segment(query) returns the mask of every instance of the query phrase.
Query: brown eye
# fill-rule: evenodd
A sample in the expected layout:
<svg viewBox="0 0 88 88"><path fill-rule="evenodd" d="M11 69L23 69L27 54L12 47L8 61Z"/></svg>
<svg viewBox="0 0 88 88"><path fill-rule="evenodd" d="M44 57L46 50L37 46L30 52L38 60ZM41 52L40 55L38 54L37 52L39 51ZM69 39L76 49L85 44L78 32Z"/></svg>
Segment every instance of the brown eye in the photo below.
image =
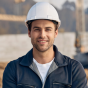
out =
<svg viewBox="0 0 88 88"><path fill-rule="evenodd" d="M35 31L39 31L39 29L35 29Z"/></svg>
<svg viewBox="0 0 88 88"><path fill-rule="evenodd" d="M51 29L46 29L46 31L51 31Z"/></svg>

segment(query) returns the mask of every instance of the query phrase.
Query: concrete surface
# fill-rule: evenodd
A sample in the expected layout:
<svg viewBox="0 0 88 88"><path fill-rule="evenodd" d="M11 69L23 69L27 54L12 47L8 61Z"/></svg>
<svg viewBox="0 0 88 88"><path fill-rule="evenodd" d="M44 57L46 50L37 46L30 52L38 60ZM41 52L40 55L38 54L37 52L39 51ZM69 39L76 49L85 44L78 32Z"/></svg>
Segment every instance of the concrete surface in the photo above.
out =
<svg viewBox="0 0 88 88"><path fill-rule="evenodd" d="M27 34L19 34L15 35L0 35L0 61L6 61L4 62L9 61L19 58L17 57L20 57L26 54L32 47L31 43L31 39L29 38ZM55 40L54 44L58 47L58 49L61 53L70 57L73 58L73 56L74 56L76 52L75 52L76 50L74 46L75 42L75 33L71 33L67 32L69 33L59 33L56 39ZM86 49L88 50L88 44L85 45L87 45Z"/></svg>

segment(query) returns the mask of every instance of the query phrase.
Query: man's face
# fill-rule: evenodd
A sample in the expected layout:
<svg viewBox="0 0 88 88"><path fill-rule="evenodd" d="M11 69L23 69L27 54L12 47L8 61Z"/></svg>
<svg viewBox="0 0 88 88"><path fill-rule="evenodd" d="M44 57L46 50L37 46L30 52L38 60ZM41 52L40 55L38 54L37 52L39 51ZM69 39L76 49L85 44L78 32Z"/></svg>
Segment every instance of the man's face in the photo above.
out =
<svg viewBox="0 0 88 88"><path fill-rule="evenodd" d="M55 32L55 27L54 23L48 20L37 20L32 22L31 31L28 30L28 34L31 39L32 45L33 45L33 49L36 49L41 52L45 52L46 51L52 47L53 47L54 39L54 37L55 39L58 33L58 28Z"/></svg>

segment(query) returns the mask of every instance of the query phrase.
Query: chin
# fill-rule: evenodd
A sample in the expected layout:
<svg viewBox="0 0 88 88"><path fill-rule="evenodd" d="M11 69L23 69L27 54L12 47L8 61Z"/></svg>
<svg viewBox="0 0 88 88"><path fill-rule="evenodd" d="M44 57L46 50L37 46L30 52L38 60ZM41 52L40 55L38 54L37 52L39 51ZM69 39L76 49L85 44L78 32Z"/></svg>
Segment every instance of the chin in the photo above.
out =
<svg viewBox="0 0 88 88"><path fill-rule="evenodd" d="M46 48L35 48L40 52L44 52L48 50L50 48L48 47Z"/></svg>

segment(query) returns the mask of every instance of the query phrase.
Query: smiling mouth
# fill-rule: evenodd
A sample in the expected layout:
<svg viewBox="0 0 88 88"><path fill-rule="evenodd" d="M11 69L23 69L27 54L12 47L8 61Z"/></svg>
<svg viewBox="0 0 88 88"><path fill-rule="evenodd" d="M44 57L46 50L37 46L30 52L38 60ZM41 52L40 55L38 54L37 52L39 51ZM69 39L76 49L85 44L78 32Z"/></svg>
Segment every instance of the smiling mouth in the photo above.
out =
<svg viewBox="0 0 88 88"><path fill-rule="evenodd" d="M41 44L44 44L48 41L44 40L37 41Z"/></svg>
<svg viewBox="0 0 88 88"><path fill-rule="evenodd" d="M37 41L43 43L47 41Z"/></svg>

